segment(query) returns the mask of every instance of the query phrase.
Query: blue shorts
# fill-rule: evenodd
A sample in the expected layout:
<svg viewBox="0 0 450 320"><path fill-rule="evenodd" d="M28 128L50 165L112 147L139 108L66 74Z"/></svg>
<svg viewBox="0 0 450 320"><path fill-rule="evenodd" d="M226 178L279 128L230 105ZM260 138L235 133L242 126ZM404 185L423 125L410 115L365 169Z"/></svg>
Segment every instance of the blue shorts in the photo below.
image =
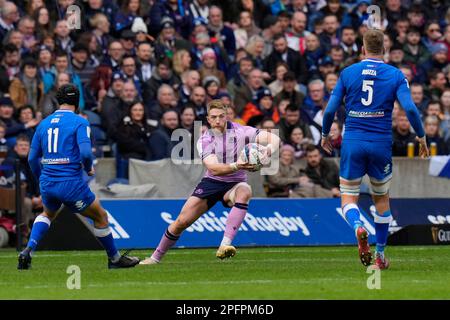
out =
<svg viewBox="0 0 450 320"><path fill-rule="evenodd" d="M197 186L192 194L192 196L207 200L208 209L212 207L220 200L225 207L230 207L224 200L224 195L236 185L241 182L225 182L209 178L203 178Z"/></svg>
<svg viewBox="0 0 450 320"><path fill-rule="evenodd" d="M95 199L95 194L90 189L85 181L76 179L78 180L56 181L40 181L40 188L42 199L44 206L53 212L56 212L61 206L63 204L69 208L73 213L80 213L86 210L86 208L90 206Z"/></svg>
<svg viewBox="0 0 450 320"><path fill-rule="evenodd" d="M355 180L360 178L367 174L371 178L381 182L388 181L392 175L392 143L389 141L371 141L349 140L344 140L342 144L340 164L340 177L341 177L347 180Z"/></svg>

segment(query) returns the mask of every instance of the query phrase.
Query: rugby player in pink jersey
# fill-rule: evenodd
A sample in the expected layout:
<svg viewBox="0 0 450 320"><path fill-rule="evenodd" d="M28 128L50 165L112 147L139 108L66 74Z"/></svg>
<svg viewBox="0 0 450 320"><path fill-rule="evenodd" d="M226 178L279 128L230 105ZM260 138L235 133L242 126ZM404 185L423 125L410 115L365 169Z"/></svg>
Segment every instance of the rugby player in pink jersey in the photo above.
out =
<svg viewBox="0 0 450 320"><path fill-rule="evenodd" d="M239 156L241 151L246 144L255 142L266 147L265 152L268 157L279 148L279 138L271 133L251 127L240 125L226 120L226 107L221 100L213 100L207 106L207 120L211 128L203 133L197 144L198 151L207 170L205 175L186 202L177 218L166 230L158 246L151 256L139 263L145 265L159 263L165 254L176 242L184 231L220 200L227 207L232 207L227 219L223 239L217 251L216 256L221 259L232 257L236 254L236 248L232 246L232 242L238 231L245 217L252 194L251 188L247 181L247 175L245 171L255 171L255 166L242 161Z"/></svg>

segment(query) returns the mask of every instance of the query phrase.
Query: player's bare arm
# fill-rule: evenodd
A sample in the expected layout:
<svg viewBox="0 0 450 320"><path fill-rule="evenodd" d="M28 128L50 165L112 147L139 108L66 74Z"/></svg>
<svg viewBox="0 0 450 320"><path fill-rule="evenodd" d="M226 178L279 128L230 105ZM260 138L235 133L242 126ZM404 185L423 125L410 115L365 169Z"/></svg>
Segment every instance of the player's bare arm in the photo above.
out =
<svg viewBox="0 0 450 320"><path fill-rule="evenodd" d="M236 162L228 164L220 163L219 162L216 155L211 155L202 160L208 170L215 176L221 176L230 174L235 172L239 170L244 170L251 171L255 170L255 165L250 165L252 164L245 163L240 159Z"/></svg>

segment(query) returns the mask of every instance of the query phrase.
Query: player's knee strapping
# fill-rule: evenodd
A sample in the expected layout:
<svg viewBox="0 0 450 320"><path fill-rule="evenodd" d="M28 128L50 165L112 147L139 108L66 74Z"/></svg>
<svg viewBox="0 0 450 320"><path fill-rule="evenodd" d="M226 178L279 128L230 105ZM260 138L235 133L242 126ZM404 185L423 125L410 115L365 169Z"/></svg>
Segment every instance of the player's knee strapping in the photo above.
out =
<svg viewBox="0 0 450 320"><path fill-rule="evenodd" d="M362 179L360 178L358 179L346 181L348 182L346 183L341 182L340 185L340 190L341 194L345 195L358 196L360 192L360 186Z"/></svg>
<svg viewBox="0 0 450 320"><path fill-rule="evenodd" d="M31 233L27 247L32 248L30 249L35 250L39 242L48 230L50 228L51 222L49 218L43 215L38 215L40 216L37 216L33 224L32 230Z"/></svg>
<svg viewBox="0 0 450 320"><path fill-rule="evenodd" d="M360 212L358 206L354 203L350 203L345 205L344 204L343 211L344 216L349 224L355 229L362 224L360 220Z"/></svg>
<svg viewBox="0 0 450 320"><path fill-rule="evenodd" d="M388 193L392 176L389 176L382 180L378 180L373 178L370 178L372 193L374 195L382 196Z"/></svg>
<svg viewBox="0 0 450 320"><path fill-rule="evenodd" d="M105 228L95 228L94 226L94 234L101 243L105 249L109 258L117 258L118 254L118 251L115 246L110 227L109 226Z"/></svg>

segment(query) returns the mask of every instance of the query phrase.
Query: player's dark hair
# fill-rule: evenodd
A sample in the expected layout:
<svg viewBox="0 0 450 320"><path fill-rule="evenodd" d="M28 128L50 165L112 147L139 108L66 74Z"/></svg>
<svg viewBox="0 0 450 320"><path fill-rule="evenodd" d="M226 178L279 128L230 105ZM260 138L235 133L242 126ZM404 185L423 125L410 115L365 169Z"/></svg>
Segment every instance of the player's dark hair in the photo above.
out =
<svg viewBox="0 0 450 320"><path fill-rule="evenodd" d="M363 39L363 41L366 52L370 54L378 55L382 55L384 50L384 35L383 31L374 29L370 29L364 34Z"/></svg>
<svg viewBox="0 0 450 320"><path fill-rule="evenodd" d="M73 106L75 106L75 110L76 109L78 108L80 95L78 88L75 85L71 84L65 84L59 88L56 94L56 98L58 102L59 105L65 104Z"/></svg>

